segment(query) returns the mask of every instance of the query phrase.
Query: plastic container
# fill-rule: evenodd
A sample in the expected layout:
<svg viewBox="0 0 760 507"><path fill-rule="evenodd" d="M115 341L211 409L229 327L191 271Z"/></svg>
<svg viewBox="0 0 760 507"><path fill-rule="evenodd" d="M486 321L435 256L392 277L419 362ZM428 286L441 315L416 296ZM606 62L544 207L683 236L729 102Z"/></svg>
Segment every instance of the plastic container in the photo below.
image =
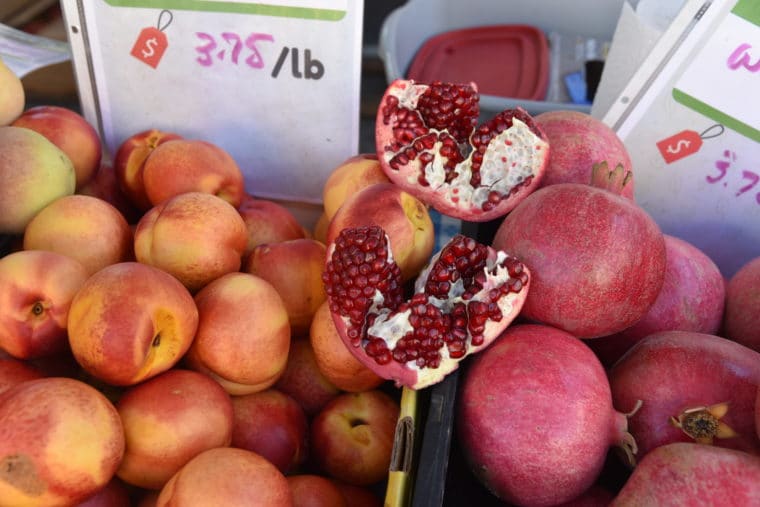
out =
<svg viewBox="0 0 760 507"><path fill-rule="evenodd" d="M539 30L529 25L492 25L445 32L428 39L416 54L406 76L420 82L429 82L437 79L446 82L476 82L481 94L532 100L543 100L547 92L549 64L549 50L546 36ZM489 65L483 65L483 61L488 61Z"/></svg>
<svg viewBox="0 0 760 507"><path fill-rule="evenodd" d="M559 2L555 0L535 0L528 2L516 0L472 0L468 2L453 0L409 0L406 4L392 11L382 24L379 41L379 54L389 83L395 79L408 77L411 64L422 47L431 38L451 31L504 24L531 26L543 32L549 43L549 63L547 92L544 100L501 96L481 93L480 105L482 116L488 117L505 109L521 106L533 114L556 109L569 109L590 112L590 104L572 104L564 86L564 76L583 70L584 59L577 49L585 47L586 41L593 40L603 43L611 40L625 0L579 0L572 2ZM494 63L484 57L480 63L487 66Z"/></svg>

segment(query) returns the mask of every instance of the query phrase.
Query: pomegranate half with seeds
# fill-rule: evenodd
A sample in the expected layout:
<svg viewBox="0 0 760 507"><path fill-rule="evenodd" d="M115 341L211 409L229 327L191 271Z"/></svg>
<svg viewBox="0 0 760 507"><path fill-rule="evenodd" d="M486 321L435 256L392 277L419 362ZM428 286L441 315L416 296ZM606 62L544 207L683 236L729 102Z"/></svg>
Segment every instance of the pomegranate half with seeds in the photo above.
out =
<svg viewBox="0 0 760 507"><path fill-rule="evenodd" d="M484 124L477 126L479 115L479 96L474 84L456 84L437 82L425 84L399 79L389 85L380 103L376 120L376 142L378 158L389 179L442 214L468 221L488 221L505 215L539 185L549 159L549 145L547 137L526 111L520 108L502 111Z"/></svg>
<svg viewBox="0 0 760 507"><path fill-rule="evenodd" d="M328 248L326 268L323 274L330 310L341 338L357 359L380 376L395 381L396 385L420 389L438 382L455 369L463 358L488 346L511 322L519 312L529 289L530 275L526 267L513 257L458 234L437 253L415 281L414 294L406 301L399 268L393 258L386 233L378 225L344 229Z"/></svg>

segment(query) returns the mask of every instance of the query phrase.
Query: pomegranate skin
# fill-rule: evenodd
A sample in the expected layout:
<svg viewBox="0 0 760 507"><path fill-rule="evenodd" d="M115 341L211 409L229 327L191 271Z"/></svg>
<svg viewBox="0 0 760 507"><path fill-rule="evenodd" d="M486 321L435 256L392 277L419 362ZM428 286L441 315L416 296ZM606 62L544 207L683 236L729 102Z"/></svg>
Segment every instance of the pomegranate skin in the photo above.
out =
<svg viewBox="0 0 760 507"><path fill-rule="evenodd" d="M665 234L666 258L666 267L663 285L655 301L643 318L628 328L616 334L588 341L588 345L597 353L605 366L610 366L634 344L645 337L656 332L673 330L690 331L711 334L718 334L723 316L726 293L726 285L723 276L714 261L694 245L677 237Z"/></svg>
<svg viewBox="0 0 760 507"><path fill-rule="evenodd" d="M690 505L709 505L713 507L730 507L760 505L760 458L739 451L691 443L673 443L658 448L647 454L634 470L612 503L610 507L636 507L640 506L679 507Z"/></svg>
<svg viewBox="0 0 760 507"><path fill-rule="evenodd" d="M501 223L492 242L494 248L506 250L526 264L533 274L533 284L520 314L527 319L560 328L580 338L595 338L616 333L628 328L644 316L657 298L665 277L666 255L664 236L656 223L644 210L628 199L597 187L573 183L561 183L539 189L523 200Z"/></svg>
<svg viewBox="0 0 760 507"><path fill-rule="evenodd" d="M608 374L615 406L625 410L630 410L639 399L643 402L642 407L629 419L629 430L637 441L640 458L659 446L675 442L694 442L693 438L671 423L670 419L690 408L711 406L728 402L728 412L719 420L739 434L735 438L713 438L713 446L731 448L754 454L760 454L760 442L755 431L754 410L757 388L760 383L760 354L735 342L714 335L680 331L668 331L651 335L638 342L611 368Z"/></svg>
<svg viewBox="0 0 760 507"><path fill-rule="evenodd" d="M625 440L626 416L615 411L604 369L593 353L582 341L559 329L536 324L511 325L492 345L473 358L463 377L456 414L458 441L466 461L482 484L498 498L520 506L544 506L560 504L577 498L591 487L600 474L610 447Z"/></svg>
<svg viewBox="0 0 760 507"><path fill-rule="evenodd" d="M621 164L626 171L632 171L632 163L628 152L623 142L613 130L600 120L586 113L568 110L557 110L542 113L534 117L536 124L542 129L549 141L551 148L551 155L540 185L541 187L561 183L574 183L589 184L593 165L606 161L611 168ZM633 178L622 189L621 195L633 201L634 195Z"/></svg>
<svg viewBox="0 0 760 507"><path fill-rule="evenodd" d="M758 325L758 314L760 314L760 256L749 261L738 270L728 281L726 295L726 306L723 327L723 335L756 351L760 351L760 325Z"/></svg>

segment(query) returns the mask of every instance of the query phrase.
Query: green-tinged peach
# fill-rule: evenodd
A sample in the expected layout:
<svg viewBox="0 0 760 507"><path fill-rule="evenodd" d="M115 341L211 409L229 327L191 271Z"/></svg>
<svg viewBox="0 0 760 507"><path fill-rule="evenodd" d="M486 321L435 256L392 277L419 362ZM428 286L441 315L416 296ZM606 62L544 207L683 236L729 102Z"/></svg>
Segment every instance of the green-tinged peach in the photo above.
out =
<svg viewBox="0 0 760 507"><path fill-rule="evenodd" d="M272 386L285 370L290 344L290 328L285 304L274 287L262 277L239 272L226 274L211 282L195 295L195 301L199 314L199 325L192 345L186 356L186 362L189 367L210 375L220 383L230 394L239 395L260 391Z"/></svg>
<svg viewBox="0 0 760 507"><path fill-rule="evenodd" d="M24 88L21 80L0 58L0 126L4 126L8 125L22 113L25 106L26 97Z"/></svg>
<svg viewBox="0 0 760 507"><path fill-rule="evenodd" d="M107 266L121 262L133 260L133 233L124 216L111 204L96 197L76 194L59 198L42 209L29 223L24 232L24 250L47 250L68 256L79 261L91 275Z"/></svg>
<svg viewBox="0 0 760 507"><path fill-rule="evenodd" d="M84 370L103 381L116 386L127 386L141 382L173 367L189 349L198 325L198 311L190 292L175 278L158 268L135 262L126 262L108 266L87 279L73 299L69 312L68 323L69 343L74 356Z"/></svg>
<svg viewBox="0 0 760 507"><path fill-rule="evenodd" d="M72 162L76 175L76 188L81 187L93 177L101 162L102 147L99 135L93 126L80 114L66 107L50 105L38 105L25 110L11 125L28 128L41 134L62 150Z"/></svg>
<svg viewBox="0 0 760 507"><path fill-rule="evenodd" d="M89 276L88 271L79 261L55 252L32 250L21 250L0 258L0 348L17 358L28 359L43 357L65 351L68 347L67 334L67 319L72 300Z"/></svg>
<svg viewBox="0 0 760 507"><path fill-rule="evenodd" d="M44 136L32 130L20 127L4 126L0 128L0 234L21 234L26 226L37 213L53 201L63 196L73 194L75 190L76 174L72 163L68 156Z"/></svg>
<svg viewBox="0 0 760 507"><path fill-rule="evenodd" d="M112 480L124 453L124 434L119 416L114 406L96 389L81 381L63 377L49 377L21 383L5 392L0 398L0 497L3 505L25 505L63 507L79 504L104 487Z"/></svg>
<svg viewBox="0 0 760 507"><path fill-rule="evenodd" d="M117 474L124 482L145 489L159 489L186 463L201 452L211 448L228 446L231 442L233 425L233 410L230 396L217 382L205 375L189 370L173 368L126 390L116 404L125 431L126 449Z"/></svg>
<svg viewBox="0 0 760 507"><path fill-rule="evenodd" d="M247 230L243 219L234 207L219 197L201 192L190 192L175 196L149 210L138 223L134 235L134 250L137 261L154 266L171 274L179 280L192 292L196 292L213 280L225 274L240 270L243 253L247 244Z"/></svg>

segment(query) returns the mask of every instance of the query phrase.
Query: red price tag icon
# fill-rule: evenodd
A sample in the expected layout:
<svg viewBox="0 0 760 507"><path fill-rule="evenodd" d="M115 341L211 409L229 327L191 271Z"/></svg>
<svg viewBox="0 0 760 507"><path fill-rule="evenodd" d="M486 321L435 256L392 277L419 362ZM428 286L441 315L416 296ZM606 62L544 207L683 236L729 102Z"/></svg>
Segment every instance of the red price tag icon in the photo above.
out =
<svg viewBox="0 0 760 507"><path fill-rule="evenodd" d="M142 29L131 50L130 54L150 66L156 68L168 46L168 41L167 37L163 31L168 27L172 20L172 14L169 10L164 10L160 13L157 27L147 27Z"/></svg>
<svg viewBox="0 0 760 507"><path fill-rule="evenodd" d="M667 164L674 162L695 153L701 148L704 139L708 139L720 135L724 129L722 125L718 124L710 127L700 134L696 131L687 129L657 142L656 144L663 158Z"/></svg>

